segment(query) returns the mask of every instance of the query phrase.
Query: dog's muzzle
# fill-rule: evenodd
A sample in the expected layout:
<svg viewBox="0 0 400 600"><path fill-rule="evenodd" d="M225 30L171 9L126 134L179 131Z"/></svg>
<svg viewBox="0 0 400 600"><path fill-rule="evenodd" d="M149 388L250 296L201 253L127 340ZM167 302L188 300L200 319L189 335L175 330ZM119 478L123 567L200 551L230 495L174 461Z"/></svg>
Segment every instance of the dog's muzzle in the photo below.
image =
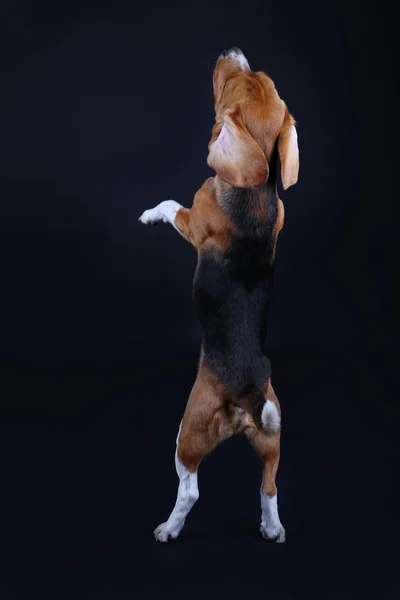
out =
<svg viewBox="0 0 400 600"><path fill-rule="evenodd" d="M250 68L247 60L242 51L236 46L232 46L226 50L223 50L218 60L224 59L228 59L232 60L237 63L239 67L243 70L249 70Z"/></svg>

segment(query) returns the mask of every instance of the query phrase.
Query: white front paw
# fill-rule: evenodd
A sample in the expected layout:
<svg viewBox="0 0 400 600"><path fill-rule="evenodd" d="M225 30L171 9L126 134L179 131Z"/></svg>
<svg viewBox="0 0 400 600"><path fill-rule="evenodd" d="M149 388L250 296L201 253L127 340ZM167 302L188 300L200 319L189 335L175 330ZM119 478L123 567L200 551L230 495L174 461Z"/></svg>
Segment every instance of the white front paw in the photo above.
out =
<svg viewBox="0 0 400 600"><path fill-rule="evenodd" d="M151 225L157 222L162 221L166 222L166 219L158 209L157 207L155 208L146 210L139 218L139 221L143 223L144 224L149 224Z"/></svg>
<svg viewBox="0 0 400 600"><path fill-rule="evenodd" d="M161 221L165 223L169 222L173 224L177 212L182 206L173 200L167 200L162 202L154 208L146 210L139 219L142 223L151 225Z"/></svg>

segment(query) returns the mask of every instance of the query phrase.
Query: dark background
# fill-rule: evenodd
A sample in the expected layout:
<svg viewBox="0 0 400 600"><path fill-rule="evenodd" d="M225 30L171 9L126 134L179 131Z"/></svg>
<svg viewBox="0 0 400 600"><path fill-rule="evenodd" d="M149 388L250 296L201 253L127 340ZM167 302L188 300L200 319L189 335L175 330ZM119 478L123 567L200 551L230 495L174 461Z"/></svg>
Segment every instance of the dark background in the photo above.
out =
<svg viewBox="0 0 400 600"><path fill-rule="evenodd" d="M0 452L0 599L29 598L120 600L133 597L222 598L238 593L275 599L395 598L398 592L394 489L397 471L398 391L395 369L397 302L394 297L398 235L394 211L398 194L398 116L394 56L397 22L383 2L312 1L164 3L147 1L140 6L126 1L3 2L0 15L1 93L0 150L1 379ZM270 315L269 345L274 384L283 408L282 460L278 478L281 517L287 531L286 545L267 544L258 535L260 464L244 439L233 439L216 451L199 470L200 497L178 541L166 546L154 543L152 529L167 518L175 500L177 481L174 469L175 436L196 371L200 336L190 294L196 254L169 226L146 228L136 221L143 210L171 197L190 207L194 193L211 173L205 162L213 120L212 71L220 50L234 44L243 50L253 68L267 71L297 120L301 162L299 184L282 195L287 217L277 248L275 302Z"/></svg>

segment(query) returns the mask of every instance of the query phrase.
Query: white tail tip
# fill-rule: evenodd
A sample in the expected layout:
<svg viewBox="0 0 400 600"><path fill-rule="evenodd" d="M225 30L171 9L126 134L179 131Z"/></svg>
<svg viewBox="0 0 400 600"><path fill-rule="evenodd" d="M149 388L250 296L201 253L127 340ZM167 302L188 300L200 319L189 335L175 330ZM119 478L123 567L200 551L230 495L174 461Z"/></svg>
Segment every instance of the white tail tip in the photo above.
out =
<svg viewBox="0 0 400 600"><path fill-rule="evenodd" d="M264 428L267 432L274 433L278 431L280 427L281 419L276 406L271 400L267 400L264 405L261 416L262 423Z"/></svg>

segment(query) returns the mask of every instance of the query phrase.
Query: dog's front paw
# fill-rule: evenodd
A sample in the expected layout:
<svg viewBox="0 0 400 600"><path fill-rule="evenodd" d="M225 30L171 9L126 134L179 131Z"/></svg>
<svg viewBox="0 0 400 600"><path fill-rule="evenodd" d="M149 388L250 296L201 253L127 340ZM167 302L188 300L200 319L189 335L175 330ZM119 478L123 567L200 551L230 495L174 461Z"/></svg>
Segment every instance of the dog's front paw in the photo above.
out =
<svg viewBox="0 0 400 600"><path fill-rule="evenodd" d="M146 210L139 219L142 223L151 225L161 221L165 223L169 222L173 224L177 212L182 206L173 200L167 200L162 202L154 208Z"/></svg>
<svg viewBox="0 0 400 600"><path fill-rule="evenodd" d="M282 525L275 527L267 527L265 522L261 522L260 531L264 539L278 543L285 543L285 530Z"/></svg>
<svg viewBox="0 0 400 600"><path fill-rule="evenodd" d="M152 225L160 221L166 221L165 217L163 215L158 208L158 207L155 208L146 210L139 218L139 221L144 224L147 224Z"/></svg>

